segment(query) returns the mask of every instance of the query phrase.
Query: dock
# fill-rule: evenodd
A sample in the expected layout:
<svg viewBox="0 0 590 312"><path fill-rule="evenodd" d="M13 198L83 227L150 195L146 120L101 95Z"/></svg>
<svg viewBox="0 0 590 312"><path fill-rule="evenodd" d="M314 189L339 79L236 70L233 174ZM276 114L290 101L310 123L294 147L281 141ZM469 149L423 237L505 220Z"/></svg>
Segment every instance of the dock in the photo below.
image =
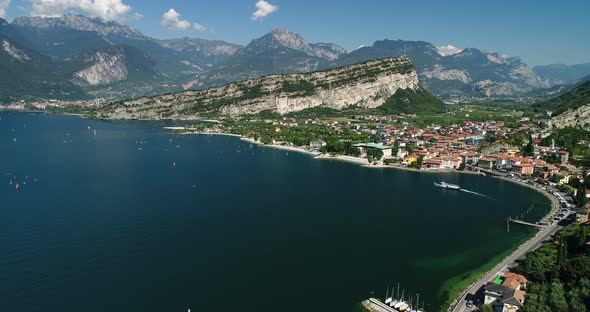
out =
<svg viewBox="0 0 590 312"><path fill-rule="evenodd" d="M516 219L512 219L510 216L508 219L508 222L534 227L541 229L545 228L545 226L539 224L527 222L520 220Z"/></svg>
<svg viewBox="0 0 590 312"><path fill-rule="evenodd" d="M397 311L391 307L390 307L377 299L373 298L368 298L370 299L366 300L362 303L365 308L370 311L375 312L399 312Z"/></svg>

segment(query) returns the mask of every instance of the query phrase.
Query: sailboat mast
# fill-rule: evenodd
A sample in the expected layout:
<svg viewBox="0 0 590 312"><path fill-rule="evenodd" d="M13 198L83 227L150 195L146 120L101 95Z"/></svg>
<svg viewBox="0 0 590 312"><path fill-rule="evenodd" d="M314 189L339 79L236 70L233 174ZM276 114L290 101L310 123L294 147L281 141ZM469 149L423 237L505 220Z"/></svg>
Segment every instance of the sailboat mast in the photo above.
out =
<svg viewBox="0 0 590 312"><path fill-rule="evenodd" d="M388 287L389 287L387 283L386 292L385 299L383 300L387 300L388 296L389 292L388 294L389 290Z"/></svg>
<svg viewBox="0 0 590 312"><path fill-rule="evenodd" d="M419 308L419 294L416 294L417 298L417 305L416 310L420 309Z"/></svg>
<svg viewBox="0 0 590 312"><path fill-rule="evenodd" d="M400 296L399 298L399 290L400 286L398 282L397 296L396 296L399 301Z"/></svg>

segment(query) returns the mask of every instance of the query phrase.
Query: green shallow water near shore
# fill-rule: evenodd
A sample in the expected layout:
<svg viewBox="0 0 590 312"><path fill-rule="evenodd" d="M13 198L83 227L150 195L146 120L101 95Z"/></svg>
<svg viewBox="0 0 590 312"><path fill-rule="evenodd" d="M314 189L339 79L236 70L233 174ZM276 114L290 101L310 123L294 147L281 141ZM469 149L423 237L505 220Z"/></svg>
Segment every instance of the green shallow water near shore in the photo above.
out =
<svg viewBox="0 0 590 312"><path fill-rule="evenodd" d="M506 234L505 217L520 214L534 202L536 209L525 218L534 222L549 210L549 202L543 195L521 186L488 177L454 174L430 174L384 169L369 169L343 162L317 160L305 154L260 147L234 137L199 135L175 135L161 129L163 122L116 122L89 120L65 116L1 112L0 117L0 241L1 311L187 311L279 311L357 311L359 302L371 295L383 297L386 286L399 282L407 292L420 293L427 304L427 311L437 311L446 300L442 291L456 286L453 279L477 272L530 236L531 229L515 226ZM433 183L444 180L487 196L433 188Z"/></svg>

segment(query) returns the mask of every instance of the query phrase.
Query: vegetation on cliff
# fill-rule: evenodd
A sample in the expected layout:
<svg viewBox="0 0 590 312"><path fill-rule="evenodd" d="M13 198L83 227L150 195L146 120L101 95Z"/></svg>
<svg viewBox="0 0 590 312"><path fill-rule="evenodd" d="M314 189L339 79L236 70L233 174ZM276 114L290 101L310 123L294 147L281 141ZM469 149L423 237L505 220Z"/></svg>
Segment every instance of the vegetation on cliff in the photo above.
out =
<svg viewBox="0 0 590 312"><path fill-rule="evenodd" d="M568 92L562 95L547 101L540 103L534 105L534 108L539 111L552 111L554 117L555 116L569 110L578 108L585 105L590 104L590 80L580 84Z"/></svg>

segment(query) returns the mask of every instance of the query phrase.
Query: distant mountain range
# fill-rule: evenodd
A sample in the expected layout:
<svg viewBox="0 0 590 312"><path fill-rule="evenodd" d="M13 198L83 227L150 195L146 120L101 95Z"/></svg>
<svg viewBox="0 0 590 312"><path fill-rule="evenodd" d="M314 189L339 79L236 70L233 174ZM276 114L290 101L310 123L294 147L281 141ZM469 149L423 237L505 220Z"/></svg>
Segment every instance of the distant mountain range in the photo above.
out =
<svg viewBox="0 0 590 312"><path fill-rule="evenodd" d="M556 64L539 66L535 66L532 70L536 73L546 86L551 87L557 85L561 85L570 84L580 80L584 80L585 77L590 75L590 63L586 63L582 64L572 65Z"/></svg>
<svg viewBox="0 0 590 312"><path fill-rule="evenodd" d="M0 77L0 101L7 102L23 99L48 98L73 99L85 97L89 94L117 99L190 89L202 89L271 74L285 74L324 70L382 58L408 56L418 71L420 82L427 90L444 99L471 99L475 97L510 97L526 95L533 90L570 83L590 73L588 64L568 66L564 65L537 66L532 70L518 58L472 48L458 49L450 46L438 48L430 43L421 41L383 40L350 52L333 43L309 43L300 35L280 28L252 41L244 47L226 42L191 38L160 40L148 37L132 27L77 15L69 15L57 18L19 17L9 23L0 18L0 68L12 74Z"/></svg>

